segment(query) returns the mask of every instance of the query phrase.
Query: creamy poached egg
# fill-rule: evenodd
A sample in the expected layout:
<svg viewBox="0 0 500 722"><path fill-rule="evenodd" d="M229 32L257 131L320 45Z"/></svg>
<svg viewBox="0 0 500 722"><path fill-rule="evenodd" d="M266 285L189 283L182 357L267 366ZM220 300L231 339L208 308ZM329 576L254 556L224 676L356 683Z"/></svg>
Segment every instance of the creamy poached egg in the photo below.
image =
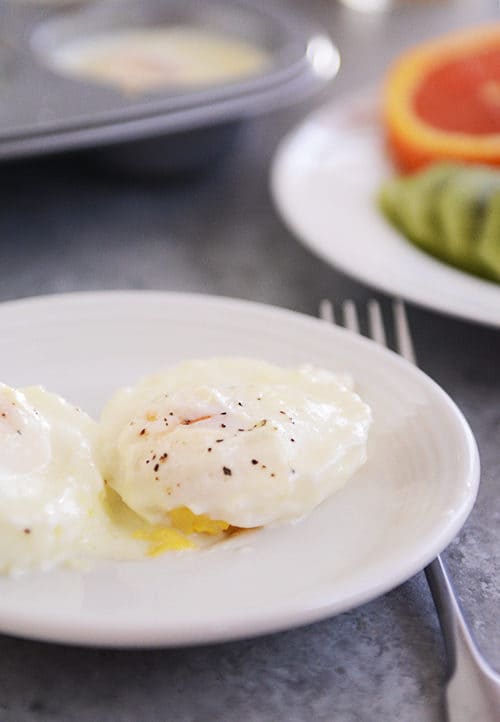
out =
<svg viewBox="0 0 500 722"><path fill-rule="evenodd" d="M103 487L102 477L94 460L97 426L85 413L69 404L57 395L49 393L41 387L31 387L21 391L0 383L0 571L13 572L40 566L49 566L81 554L92 541L92 518L100 512Z"/></svg>
<svg viewBox="0 0 500 722"><path fill-rule="evenodd" d="M99 457L103 474L107 482L138 515L153 524L168 524L177 512L184 509L233 526L247 528L296 519L306 514L340 488L365 461L367 437L371 416L369 408L352 389L352 380L311 366L289 369L250 359L222 358L187 362L141 381L136 387L120 390L106 406L102 414Z"/></svg>

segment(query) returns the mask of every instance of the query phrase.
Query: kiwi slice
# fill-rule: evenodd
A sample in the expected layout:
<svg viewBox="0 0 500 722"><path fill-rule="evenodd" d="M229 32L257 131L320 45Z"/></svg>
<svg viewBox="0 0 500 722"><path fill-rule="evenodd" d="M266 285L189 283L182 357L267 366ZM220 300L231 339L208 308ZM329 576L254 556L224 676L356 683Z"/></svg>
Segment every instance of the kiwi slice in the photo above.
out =
<svg viewBox="0 0 500 722"><path fill-rule="evenodd" d="M424 250L441 259L470 272L495 280L500 281L500 171L489 167L443 162L431 166L413 175L394 179L384 184L380 190L378 201L380 208L390 222L398 228L406 237Z"/></svg>
<svg viewBox="0 0 500 722"><path fill-rule="evenodd" d="M452 180L456 171L455 167L450 164L439 164L413 176L408 179L407 192L404 204L405 226L407 232L410 237L415 238L417 243L430 252L439 255L439 248L441 233L441 221L437 211L439 200Z"/></svg>
<svg viewBox="0 0 500 722"><path fill-rule="evenodd" d="M500 187L490 198L487 210L477 248L477 257L483 268L483 274L493 280L500 282Z"/></svg>
<svg viewBox="0 0 500 722"><path fill-rule="evenodd" d="M389 181L382 188L379 197L379 203L382 210L389 220L400 229L403 233L417 244L432 253L437 253L440 234L440 220L436 211L437 201L453 175L455 168L452 164L442 163L415 175Z"/></svg>
<svg viewBox="0 0 500 722"><path fill-rule="evenodd" d="M444 258L466 270L476 273L481 272L481 263L478 258L478 246L489 205L490 198L496 190L500 188L500 176L489 169L481 167L462 166L457 168L438 201L437 211L440 219L442 233L443 251Z"/></svg>
<svg viewBox="0 0 500 722"><path fill-rule="evenodd" d="M385 182L380 189L377 199L379 207L388 220L394 225L399 228L404 227L404 215L401 211L406 193L406 180L397 178L392 180Z"/></svg>

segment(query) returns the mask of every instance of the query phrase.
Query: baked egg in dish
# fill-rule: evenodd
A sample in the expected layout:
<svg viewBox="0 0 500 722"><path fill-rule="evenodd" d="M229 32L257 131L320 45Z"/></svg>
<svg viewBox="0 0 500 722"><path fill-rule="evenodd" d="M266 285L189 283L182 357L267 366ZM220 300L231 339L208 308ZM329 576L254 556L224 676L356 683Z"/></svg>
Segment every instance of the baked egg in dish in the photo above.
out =
<svg viewBox="0 0 500 722"><path fill-rule="evenodd" d="M270 62L270 57L265 50L245 40L199 27L184 25L152 28L117 29L88 35L67 41L51 49L45 60L53 71L68 77L78 78L115 88L125 93L134 94L167 90L180 90L232 82L256 75L263 71Z"/></svg>

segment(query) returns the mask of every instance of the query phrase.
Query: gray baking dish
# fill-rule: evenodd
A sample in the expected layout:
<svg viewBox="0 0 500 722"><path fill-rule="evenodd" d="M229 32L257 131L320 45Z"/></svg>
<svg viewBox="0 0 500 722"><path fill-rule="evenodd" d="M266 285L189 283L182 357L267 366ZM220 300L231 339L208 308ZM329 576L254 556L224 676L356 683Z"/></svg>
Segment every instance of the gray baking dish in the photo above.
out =
<svg viewBox="0 0 500 722"><path fill-rule="evenodd" d="M209 162L229 148L240 121L244 118L299 99L314 91L334 75L338 67L338 56L330 40L305 21L283 8L241 1L167 0L110 0L74 6L10 3L4 1L0 10L0 159L11 159L25 156L99 148L115 162L143 169L176 169ZM240 81L181 91L168 90L128 97L118 90L89 81L60 76L50 69L50 53L58 44L99 31L160 25L191 24L231 35L254 43L269 53L271 61L263 72Z"/></svg>

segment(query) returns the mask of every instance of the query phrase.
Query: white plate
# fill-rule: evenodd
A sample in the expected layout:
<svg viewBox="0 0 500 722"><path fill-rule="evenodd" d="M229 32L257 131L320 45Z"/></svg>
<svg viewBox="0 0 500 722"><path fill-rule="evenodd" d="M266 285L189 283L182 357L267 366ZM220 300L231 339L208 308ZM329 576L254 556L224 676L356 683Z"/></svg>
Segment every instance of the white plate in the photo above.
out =
<svg viewBox="0 0 500 722"><path fill-rule="evenodd" d="M271 176L271 190L278 208L291 230L320 257L347 273L375 287L433 309L474 321L500 326L500 285L473 276L440 262L412 245L388 223L376 207L375 196L381 182L393 173L384 151L382 133L378 118L376 94L372 91L358 94L340 102L334 102L309 117L280 144L274 160Z"/></svg>
<svg viewBox="0 0 500 722"><path fill-rule="evenodd" d="M466 519L476 496L479 472L477 449L471 431L456 406L434 382L396 355L367 340L307 316L251 303L203 296L149 292L121 292L55 296L0 304L0 333L2 340L2 380L15 386L42 383L95 415L113 389L181 359L219 355L250 355L288 366L308 362L337 371L351 371L361 396L372 406L374 417L367 464L346 487L301 522L236 537L233 542L198 553L173 554L137 562L100 562L87 572L64 569L0 581L0 631L33 638L89 645L124 646L169 646L219 641L264 633L304 624L347 610L389 590L418 571L449 543Z"/></svg>

